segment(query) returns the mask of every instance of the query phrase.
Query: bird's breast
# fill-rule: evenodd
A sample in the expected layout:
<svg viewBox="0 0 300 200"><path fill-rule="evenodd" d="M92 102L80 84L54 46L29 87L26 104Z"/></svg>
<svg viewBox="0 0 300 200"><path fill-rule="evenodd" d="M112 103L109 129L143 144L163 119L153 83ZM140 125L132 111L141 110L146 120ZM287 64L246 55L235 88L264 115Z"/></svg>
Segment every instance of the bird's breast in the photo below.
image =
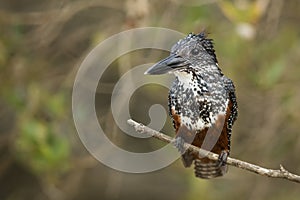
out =
<svg viewBox="0 0 300 200"><path fill-rule="evenodd" d="M216 121L220 115L226 115L226 108L228 103L224 89L221 84L217 83L218 82L212 83L208 82L202 79L196 79L191 76L186 75L183 80L178 77L173 84L169 96L170 96L169 103L170 109L180 117L181 123L191 130L202 130L211 127Z"/></svg>

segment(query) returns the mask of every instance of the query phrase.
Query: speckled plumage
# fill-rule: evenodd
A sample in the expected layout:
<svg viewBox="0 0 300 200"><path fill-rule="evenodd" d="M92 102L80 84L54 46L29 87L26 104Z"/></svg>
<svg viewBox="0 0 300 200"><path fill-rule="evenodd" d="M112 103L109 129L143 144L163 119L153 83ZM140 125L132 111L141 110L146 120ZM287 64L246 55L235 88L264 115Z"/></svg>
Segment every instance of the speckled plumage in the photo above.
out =
<svg viewBox="0 0 300 200"><path fill-rule="evenodd" d="M186 126L191 130L201 130L208 126L208 128L216 121L218 114L225 114L228 102L228 95L224 84L226 77L220 74L219 70L210 70L204 67L203 69L191 68L184 71L175 72L176 79L172 85L169 95L169 106L171 111L171 109L175 110L175 114L180 115L182 124Z"/></svg>
<svg viewBox="0 0 300 200"><path fill-rule="evenodd" d="M237 104L233 82L222 73L219 67L213 46L212 40L207 38L206 34L203 32L197 35L191 33L185 38L179 41L172 47L170 56L149 69L149 74L174 73L176 78L172 85L169 94L169 107L170 115L173 120L177 138L183 138L185 142L189 142L195 145L213 152L220 155L220 162L213 161L195 155L188 151L182 154L183 162L186 167L189 167L194 160L196 176L202 178L212 178L223 175L226 171L226 166L222 163L229 153L230 149L230 140L233 124L237 117Z"/></svg>

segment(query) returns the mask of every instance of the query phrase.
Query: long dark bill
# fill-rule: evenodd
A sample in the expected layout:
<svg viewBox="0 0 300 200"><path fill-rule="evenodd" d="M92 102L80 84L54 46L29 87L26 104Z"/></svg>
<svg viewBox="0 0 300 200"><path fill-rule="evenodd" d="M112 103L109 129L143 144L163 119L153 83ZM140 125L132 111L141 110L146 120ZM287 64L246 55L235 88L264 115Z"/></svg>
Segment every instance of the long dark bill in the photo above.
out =
<svg viewBox="0 0 300 200"><path fill-rule="evenodd" d="M145 74L151 75L155 75L164 74L176 69L183 67L189 64L188 63L184 58L175 54L171 54L171 55L155 64L146 71Z"/></svg>

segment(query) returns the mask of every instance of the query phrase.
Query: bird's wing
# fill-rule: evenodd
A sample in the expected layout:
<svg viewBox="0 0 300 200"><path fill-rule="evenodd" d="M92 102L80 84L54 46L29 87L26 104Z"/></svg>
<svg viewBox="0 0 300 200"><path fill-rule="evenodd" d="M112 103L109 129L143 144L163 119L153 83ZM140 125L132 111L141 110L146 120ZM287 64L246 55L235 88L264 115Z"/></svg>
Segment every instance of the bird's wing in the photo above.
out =
<svg viewBox="0 0 300 200"><path fill-rule="evenodd" d="M227 122L227 126L228 144L228 148L230 151L230 145L231 137L232 127L237 118L238 114L238 107L236 99L235 88L234 84L233 84L232 80L226 77L225 78L225 88L228 94L229 99L228 108L230 111L230 113Z"/></svg>

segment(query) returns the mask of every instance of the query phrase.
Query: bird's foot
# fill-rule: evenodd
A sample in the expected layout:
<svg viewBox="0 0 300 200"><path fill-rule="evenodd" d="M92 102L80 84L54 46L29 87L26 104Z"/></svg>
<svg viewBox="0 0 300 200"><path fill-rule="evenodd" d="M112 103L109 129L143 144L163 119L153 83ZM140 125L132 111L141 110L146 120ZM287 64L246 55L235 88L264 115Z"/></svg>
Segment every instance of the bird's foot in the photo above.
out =
<svg viewBox="0 0 300 200"><path fill-rule="evenodd" d="M181 154L185 153L186 149L184 146L185 142L185 141L182 137L178 136L180 137L177 137L174 139L173 140L171 143L176 147Z"/></svg>
<svg viewBox="0 0 300 200"><path fill-rule="evenodd" d="M224 166L225 166L227 159L229 154L228 151L222 150L220 154L219 153L218 162L219 167Z"/></svg>

